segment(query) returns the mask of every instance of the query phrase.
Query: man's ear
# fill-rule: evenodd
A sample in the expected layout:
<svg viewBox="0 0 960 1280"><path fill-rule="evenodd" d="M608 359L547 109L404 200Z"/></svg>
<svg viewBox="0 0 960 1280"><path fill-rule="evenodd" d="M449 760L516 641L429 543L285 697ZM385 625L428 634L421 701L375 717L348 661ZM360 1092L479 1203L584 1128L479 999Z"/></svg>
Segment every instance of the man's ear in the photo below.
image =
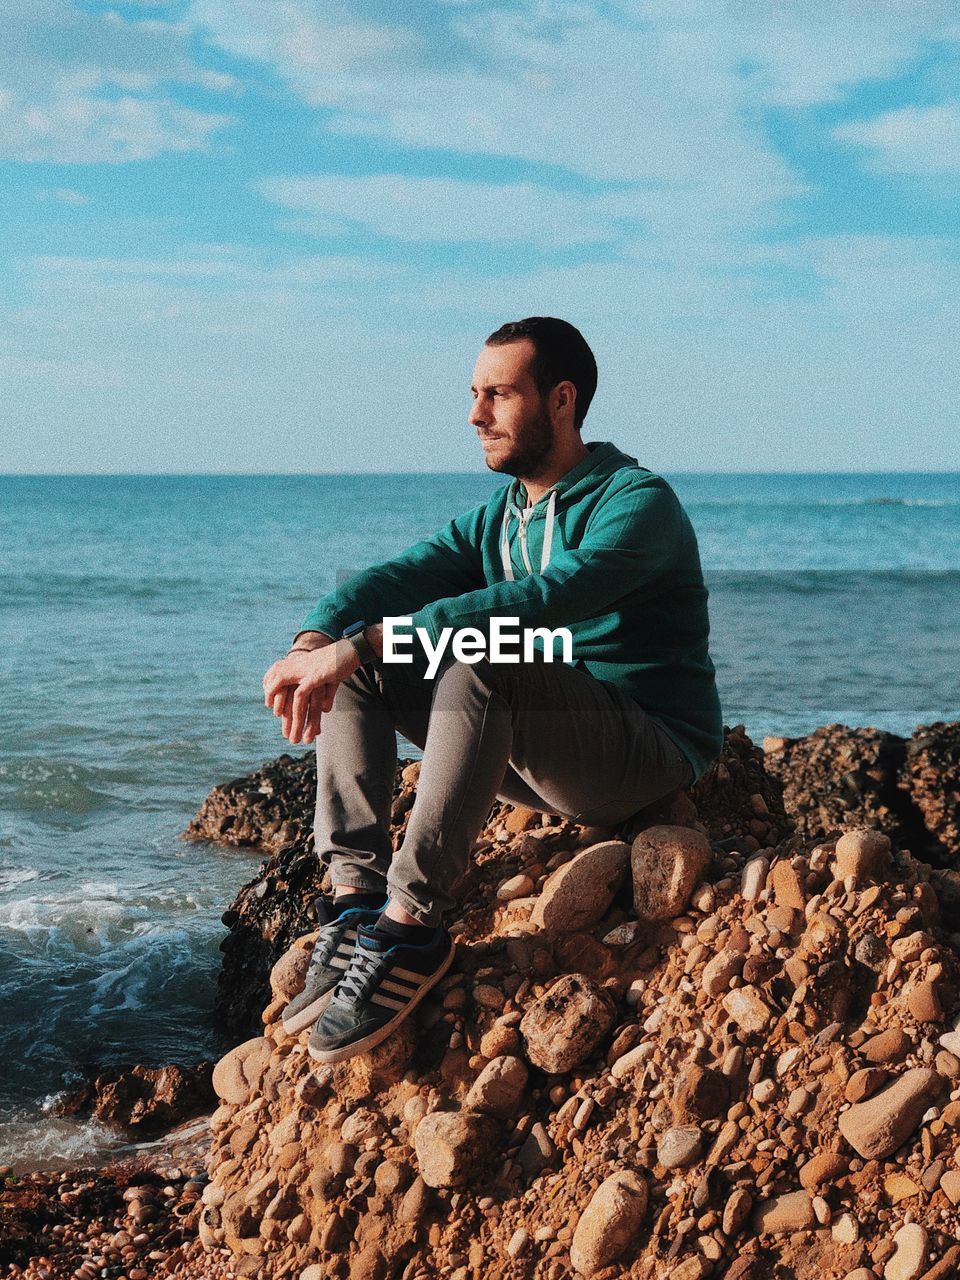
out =
<svg viewBox="0 0 960 1280"><path fill-rule="evenodd" d="M576 387L569 379L557 384L553 389L552 394L554 411L559 416L569 417L570 422L573 423L574 419L576 399Z"/></svg>

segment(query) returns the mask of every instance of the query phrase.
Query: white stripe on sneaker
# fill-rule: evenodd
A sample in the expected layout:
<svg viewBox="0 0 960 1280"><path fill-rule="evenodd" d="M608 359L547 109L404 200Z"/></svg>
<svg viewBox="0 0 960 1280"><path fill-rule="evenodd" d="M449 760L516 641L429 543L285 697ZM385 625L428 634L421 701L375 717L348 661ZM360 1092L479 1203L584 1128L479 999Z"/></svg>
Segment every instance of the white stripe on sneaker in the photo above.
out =
<svg viewBox="0 0 960 1280"><path fill-rule="evenodd" d="M400 979L409 982L419 988L427 975L406 970L400 967L390 969L392 979Z"/></svg>
<svg viewBox="0 0 960 1280"><path fill-rule="evenodd" d="M404 1009L409 1001L404 1001L396 1000L388 996L383 995L378 991L370 997L371 1003L398 1010Z"/></svg>
<svg viewBox="0 0 960 1280"><path fill-rule="evenodd" d="M416 984L406 983L402 985L389 979L384 979L380 984L380 988L394 993L395 994L408 997L414 994L423 981L421 976L421 983Z"/></svg>

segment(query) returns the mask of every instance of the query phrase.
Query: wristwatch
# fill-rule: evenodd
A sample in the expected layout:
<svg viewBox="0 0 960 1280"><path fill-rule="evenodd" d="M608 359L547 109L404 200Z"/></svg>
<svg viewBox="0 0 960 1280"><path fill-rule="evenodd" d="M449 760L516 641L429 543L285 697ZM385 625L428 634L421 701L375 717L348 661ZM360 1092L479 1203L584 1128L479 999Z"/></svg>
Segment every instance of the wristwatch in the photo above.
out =
<svg viewBox="0 0 960 1280"><path fill-rule="evenodd" d="M365 629L367 625L364 621L358 621L345 628L341 635L341 639L347 639L360 660L362 667L376 661L376 654L365 634Z"/></svg>

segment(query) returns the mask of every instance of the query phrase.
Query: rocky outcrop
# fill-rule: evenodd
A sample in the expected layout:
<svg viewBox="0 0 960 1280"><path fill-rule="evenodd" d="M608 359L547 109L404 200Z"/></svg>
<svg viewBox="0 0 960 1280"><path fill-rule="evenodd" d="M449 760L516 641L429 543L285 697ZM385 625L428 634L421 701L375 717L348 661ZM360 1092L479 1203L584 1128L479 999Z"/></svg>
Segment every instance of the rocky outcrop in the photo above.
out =
<svg viewBox="0 0 960 1280"><path fill-rule="evenodd" d="M174 1126L210 1110L215 1101L212 1079L213 1064L209 1061L189 1066L174 1065L151 1069L141 1065L112 1067L59 1095L51 1106L52 1113L61 1116L91 1116L112 1127L141 1137L168 1131Z"/></svg>
<svg viewBox="0 0 960 1280"><path fill-rule="evenodd" d="M764 742L766 771L782 783L784 805L803 837L818 838L855 828L872 827L889 835L899 846L936 865L954 865L960 860L960 724L940 722L917 728L910 739L873 728L851 728L838 724L824 726L802 738L768 737Z"/></svg>
<svg viewBox="0 0 960 1280"><path fill-rule="evenodd" d="M462 914L486 909L493 891L500 891L499 901L512 903L518 920L537 908L536 926L574 934L608 915L621 884L625 908L629 910L629 877L625 877L627 845L643 830L659 823L705 831L719 854L746 853L773 846L793 829L782 804L780 783L764 773L762 752L749 740L742 725L727 731L722 756L690 792L676 791L632 818L620 831L592 829L526 809L495 803L478 840L463 892ZM254 877L240 891L223 918L229 932L220 947L224 954L215 1009L220 1025L238 1038L254 1030L266 998L270 969L296 939L316 925L312 902L325 885L313 849L312 823L315 798L315 753L309 752L298 758L285 754L253 774L213 789L183 837L254 846L271 852ZM420 762L399 762L392 809L393 845L399 847L415 798ZM546 896L542 893L545 881L560 870ZM593 847L590 859L568 866Z"/></svg>
<svg viewBox="0 0 960 1280"><path fill-rule="evenodd" d="M926 1265L950 1266L960 1215L956 1152L960 1119L960 1032L953 1029L960 1001L959 937L943 925L939 893L943 875L872 833L838 851L837 840L788 839L759 850L727 851L712 841L712 861L678 917L645 923L633 916L628 882L600 920L570 937L534 923L535 900L549 882L551 860L576 856L567 845L596 837L559 823L494 836L454 930L459 948L453 969L395 1037L365 1056L322 1069L308 1059L305 1034L285 1036L276 999L264 1011L263 1033L216 1070L220 1092L202 1231L211 1249L229 1248L238 1275L424 1280L439 1274L472 1280L488 1275L545 1280L628 1274L638 1280L763 1279L898 1274L922 1251ZM497 894L505 878L527 875L534 902Z"/></svg>

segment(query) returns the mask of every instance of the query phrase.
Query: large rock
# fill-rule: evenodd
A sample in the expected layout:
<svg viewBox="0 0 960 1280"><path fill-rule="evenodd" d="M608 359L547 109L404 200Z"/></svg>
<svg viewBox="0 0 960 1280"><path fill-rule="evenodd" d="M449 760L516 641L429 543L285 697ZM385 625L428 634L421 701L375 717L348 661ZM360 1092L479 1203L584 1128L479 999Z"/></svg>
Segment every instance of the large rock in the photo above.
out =
<svg viewBox="0 0 960 1280"><path fill-rule="evenodd" d="M693 891L702 879L711 859L710 840L701 832L687 827L655 826L644 831L634 840L631 855L635 911L640 919L654 921L669 920L679 915L686 909Z"/></svg>
<svg viewBox="0 0 960 1280"><path fill-rule="evenodd" d="M632 1171L618 1171L610 1176L598 1187L581 1216L575 1230L570 1253L571 1264L578 1273L588 1277L615 1261L636 1238L647 1208L648 1194L646 1182Z"/></svg>
<svg viewBox="0 0 960 1280"><path fill-rule="evenodd" d="M475 1112L445 1112L437 1111L424 1116L417 1126L414 1144L421 1176L427 1185L434 1188L466 1186L472 1184L490 1162L500 1151L500 1131L497 1122L490 1116Z"/></svg>
<svg viewBox="0 0 960 1280"><path fill-rule="evenodd" d="M573 932L588 928L601 919L608 909L627 872L630 859L630 846L623 841L611 840L590 846L554 872L545 882L530 919L539 928L559 932Z"/></svg>
<svg viewBox="0 0 960 1280"><path fill-rule="evenodd" d="M863 1159L874 1160L883 1159L893 1154L913 1132L925 1110L936 1103L946 1082L935 1070L918 1067L908 1071L866 1101L853 1105L839 1117L839 1128L844 1138Z"/></svg>
<svg viewBox="0 0 960 1280"><path fill-rule="evenodd" d="M191 1066L174 1065L153 1069L140 1065L115 1067L101 1072L94 1078L60 1096L54 1103L53 1113L62 1116L91 1115L107 1125L141 1135L161 1133L212 1108L216 1100L212 1082L213 1063L205 1061Z"/></svg>
<svg viewBox="0 0 960 1280"><path fill-rule="evenodd" d="M505 1117L513 1113L519 1105L527 1085L528 1072L524 1062L515 1056L506 1055L493 1058L482 1070L470 1090L464 1102L465 1107Z"/></svg>
<svg viewBox="0 0 960 1280"><path fill-rule="evenodd" d="M614 1016L613 1005L601 988L582 974L570 974L561 978L527 1010L520 1025L530 1062L551 1073L569 1072L592 1055L611 1028Z"/></svg>
<svg viewBox="0 0 960 1280"><path fill-rule="evenodd" d="M225 1103L237 1107L246 1105L258 1088L270 1061L271 1042L264 1037L256 1037L237 1046L222 1058L216 1065L213 1071L212 1083L218 1097Z"/></svg>
<svg viewBox="0 0 960 1280"><path fill-rule="evenodd" d="M882 832L870 829L856 829L845 833L836 843L834 873L837 879L844 880L851 876L858 883L878 876L883 870L889 857L891 846L890 838Z"/></svg>

